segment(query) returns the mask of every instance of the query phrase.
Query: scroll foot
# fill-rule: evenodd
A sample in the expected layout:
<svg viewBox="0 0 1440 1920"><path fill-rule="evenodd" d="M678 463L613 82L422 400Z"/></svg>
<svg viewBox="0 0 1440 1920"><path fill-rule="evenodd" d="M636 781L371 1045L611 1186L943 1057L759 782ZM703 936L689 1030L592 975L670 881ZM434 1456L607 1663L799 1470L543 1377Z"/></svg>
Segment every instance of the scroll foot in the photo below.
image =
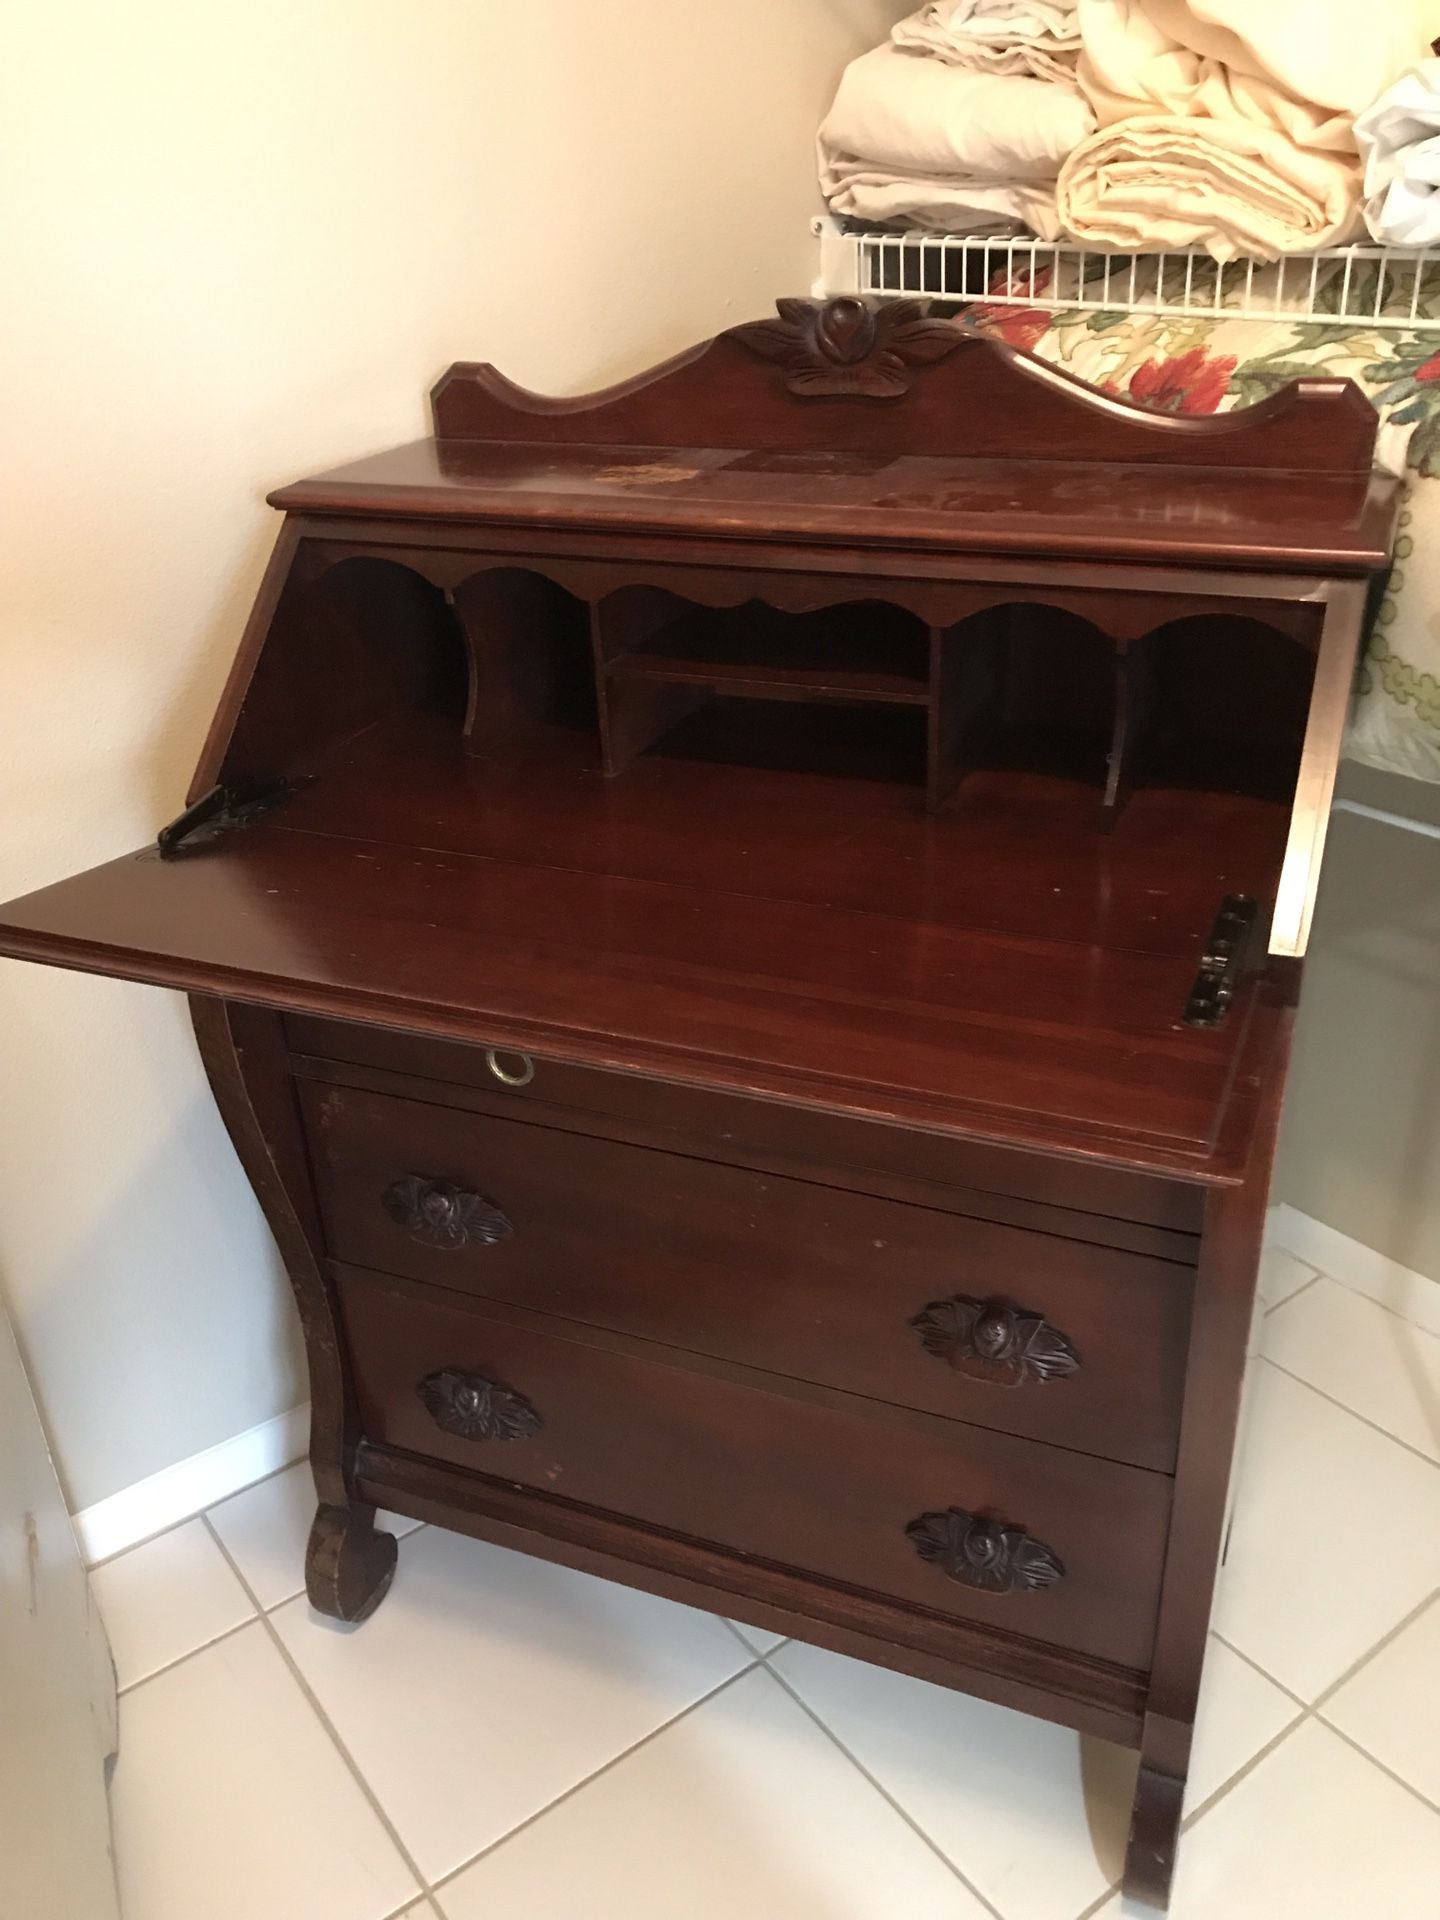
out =
<svg viewBox="0 0 1440 1920"><path fill-rule="evenodd" d="M396 1567L397 1543L393 1535L375 1528L373 1507L359 1505L346 1507L320 1504L311 1532L306 1557L306 1589L311 1604L320 1612L344 1623L359 1624L374 1612L389 1589Z"/></svg>

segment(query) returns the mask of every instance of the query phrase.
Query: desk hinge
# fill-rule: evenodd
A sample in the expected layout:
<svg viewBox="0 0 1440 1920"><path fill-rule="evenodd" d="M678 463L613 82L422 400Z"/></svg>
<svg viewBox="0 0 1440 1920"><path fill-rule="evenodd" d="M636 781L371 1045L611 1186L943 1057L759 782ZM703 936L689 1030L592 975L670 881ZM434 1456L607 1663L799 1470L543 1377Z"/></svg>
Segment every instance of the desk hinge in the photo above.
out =
<svg viewBox="0 0 1440 1920"><path fill-rule="evenodd" d="M1246 896L1230 895L1223 900L1205 945L1204 953L1184 1015L1184 1024L1199 1028L1215 1028L1223 1022L1246 968L1258 920L1258 902Z"/></svg>
<svg viewBox="0 0 1440 1920"><path fill-rule="evenodd" d="M171 858L213 841L233 829L245 825L284 802L301 783L283 779L269 779L217 785L189 806L157 835L157 848L162 858Z"/></svg>

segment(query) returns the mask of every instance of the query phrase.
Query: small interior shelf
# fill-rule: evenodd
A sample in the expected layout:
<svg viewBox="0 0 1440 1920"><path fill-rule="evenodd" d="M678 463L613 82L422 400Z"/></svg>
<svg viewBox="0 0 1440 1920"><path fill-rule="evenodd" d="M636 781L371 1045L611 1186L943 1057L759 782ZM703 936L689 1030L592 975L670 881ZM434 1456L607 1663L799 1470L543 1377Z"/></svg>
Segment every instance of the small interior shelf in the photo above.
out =
<svg viewBox="0 0 1440 1920"><path fill-rule="evenodd" d="M1291 635L1244 616L1202 614L1115 636L1065 607L1016 599L937 625L883 598L803 605L813 587L787 588L799 611L755 599L719 606L660 585L634 585L584 598L532 568L509 564L475 573L446 596L398 565L342 561L310 589L305 616L359 658L389 633L402 705L424 686L432 712L464 702L457 743L477 763L574 765L548 744L556 731L591 742L603 777L622 786L647 758L732 769L728 806L739 818L746 772L898 786L898 803L918 814L954 812L986 790L987 777L1013 774L1056 785L1085 833L1109 832L1145 787L1283 801L1294 791L1314 671L1314 653ZM786 788L779 782L772 803L783 812Z"/></svg>

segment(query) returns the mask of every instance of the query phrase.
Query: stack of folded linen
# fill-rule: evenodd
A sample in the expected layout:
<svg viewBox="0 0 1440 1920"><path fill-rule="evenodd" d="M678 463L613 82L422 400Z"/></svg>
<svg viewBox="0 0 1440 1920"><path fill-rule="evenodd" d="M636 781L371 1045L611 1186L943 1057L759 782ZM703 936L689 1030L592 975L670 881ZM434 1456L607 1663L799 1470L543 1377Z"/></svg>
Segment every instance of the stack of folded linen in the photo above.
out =
<svg viewBox="0 0 1440 1920"><path fill-rule="evenodd" d="M953 0L925 8L895 29L892 41L850 64L818 138L822 190L835 213L870 221L897 221L948 231L1027 227L1048 239L1058 238L1054 188L1062 162L1095 128L1095 117L1076 85L1075 64L1080 49L1073 0Z"/></svg>
<svg viewBox="0 0 1440 1920"><path fill-rule="evenodd" d="M894 27L891 40L902 48L929 53L974 70L1074 83L1081 43L1076 16L1076 0L936 0Z"/></svg>
<svg viewBox="0 0 1440 1920"><path fill-rule="evenodd" d="M1409 247L1430 247L1440 243L1440 59L1429 59L1416 66L1356 121L1355 131L1364 163L1365 214L1371 235L1382 244Z"/></svg>
<svg viewBox="0 0 1440 1920"><path fill-rule="evenodd" d="M1267 259L1343 243L1361 234L1361 173L1355 117L1428 49L1429 32L1422 22L1435 0L1251 0L1078 0L1079 83L1100 128L1071 154L1057 184L1058 217L1067 233L1086 244L1125 252L1195 247L1223 261L1239 256Z"/></svg>

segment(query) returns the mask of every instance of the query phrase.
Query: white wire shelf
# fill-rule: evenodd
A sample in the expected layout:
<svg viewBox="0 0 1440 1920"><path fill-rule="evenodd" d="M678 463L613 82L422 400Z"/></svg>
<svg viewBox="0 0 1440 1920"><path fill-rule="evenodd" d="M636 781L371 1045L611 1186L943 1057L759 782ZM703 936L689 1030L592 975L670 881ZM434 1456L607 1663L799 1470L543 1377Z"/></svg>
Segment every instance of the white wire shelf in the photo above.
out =
<svg viewBox="0 0 1440 1920"><path fill-rule="evenodd" d="M814 222L822 248L817 297L857 294L890 297L920 296L963 303L989 299L1011 307L1278 321L1309 321L1388 330L1440 331L1440 250L1405 250L1365 244L1288 257L1270 265L1242 260L1221 265L1207 254L1187 251L1118 256L1064 243L1047 243L1027 234L973 236L865 228L826 217Z"/></svg>

